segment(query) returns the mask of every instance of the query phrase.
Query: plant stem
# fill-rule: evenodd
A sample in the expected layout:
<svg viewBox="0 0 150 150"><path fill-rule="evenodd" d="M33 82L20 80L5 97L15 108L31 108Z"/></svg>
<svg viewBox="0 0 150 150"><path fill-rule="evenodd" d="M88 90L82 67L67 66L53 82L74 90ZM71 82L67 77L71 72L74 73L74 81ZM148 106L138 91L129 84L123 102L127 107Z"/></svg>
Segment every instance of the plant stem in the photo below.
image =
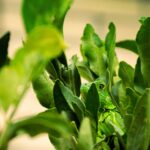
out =
<svg viewBox="0 0 150 150"><path fill-rule="evenodd" d="M1 134L0 139L0 150L6 150L7 148L9 139L8 138L9 133L8 132L11 121L9 119L6 123L6 125L4 129Z"/></svg>

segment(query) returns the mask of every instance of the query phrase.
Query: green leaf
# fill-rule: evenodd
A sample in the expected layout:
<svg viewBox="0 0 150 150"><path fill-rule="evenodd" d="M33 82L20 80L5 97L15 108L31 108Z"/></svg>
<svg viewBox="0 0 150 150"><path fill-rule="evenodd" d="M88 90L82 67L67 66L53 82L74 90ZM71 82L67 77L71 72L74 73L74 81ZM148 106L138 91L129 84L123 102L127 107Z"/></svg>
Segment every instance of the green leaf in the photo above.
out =
<svg viewBox="0 0 150 150"><path fill-rule="evenodd" d="M0 68L5 65L5 64L8 60L8 45L10 38L10 33L8 32L0 38Z"/></svg>
<svg viewBox="0 0 150 150"><path fill-rule="evenodd" d="M89 66L85 66L87 65L83 62L81 62L77 64L77 68L79 72L80 76L81 76L85 79L89 81L93 81L94 79L93 75L88 67Z"/></svg>
<svg viewBox="0 0 150 150"><path fill-rule="evenodd" d="M71 138L72 135L74 135L72 128L68 121L64 116L57 113L55 113L57 112L53 109L41 113L35 116L29 117L26 118L10 124L4 138L3 139L3 144L5 144L0 146L4 146L8 141L17 136L21 134L20 133L24 134L25 133L31 136L35 136L42 133L46 133L56 137L61 138L59 137L66 139L66 140Z"/></svg>
<svg viewBox="0 0 150 150"><path fill-rule="evenodd" d="M77 61L75 57L73 55L72 59L72 63L67 67L69 68L64 68L62 77L63 79L63 81L67 87L69 87L76 96L79 96L80 94L81 79L78 71L76 65L76 61Z"/></svg>
<svg viewBox="0 0 150 150"><path fill-rule="evenodd" d="M65 86L58 80L55 82L54 89L54 99L55 105L58 111L60 112L64 110L65 111L70 111L76 115L78 119L78 121L82 121L82 120L84 116L85 107L83 103L79 98L74 95L70 89Z"/></svg>
<svg viewBox="0 0 150 150"><path fill-rule="evenodd" d="M134 89L138 92L142 94L143 94L145 87L146 89L146 84L143 77L141 70L141 62L139 57L137 60L137 62L135 67L134 82Z"/></svg>
<svg viewBox="0 0 150 150"><path fill-rule="evenodd" d="M105 42L105 48L107 52L108 62L108 67L110 75L110 83L112 82L113 74L114 76L115 66L115 60L116 58L115 49L116 33L115 25L112 23L110 23L109 26L109 31L106 37ZM110 86L109 89L111 86L111 84L108 85Z"/></svg>
<svg viewBox="0 0 150 150"><path fill-rule="evenodd" d="M58 29L62 31L65 14L66 14L72 2L72 0L56 0L58 1L52 0L24 0L23 2L22 11L23 19L25 26L27 32L30 32L34 27L44 25L48 25L52 24L58 28Z"/></svg>
<svg viewBox="0 0 150 150"><path fill-rule="evenodd" d="M53 92L53 88L54 84L52 80L50 80L46 72L44 72L38 76L38 79L37 77L34 81L33 79L32 85L38 99L41 105L47 108L50 108L54 106Z"/></svg>
<svg viewBox="0 0 150 150"><path fill-rule="evenodd" d="M46 71L48 72L50 79L54 80L58 79L58 75L56 69L53 64L52 61L49 61L46 66Z"/></svg>
<svg viewBox="0 0 150 150"><path fill-rule="evenodd" d="M125 41L120 41L116 43L116 45L117 47L125 49L130 51L136 54L138 54L138 49L137 44L135 40L123 40Z"/></svg>
<svg viewBox="0 0 150 150"><path fill-rule="evenodd" d="M126 62L122 61L121 63L120 61L119 68L119 76L122 80L123 83L125 87L133 87L134 77L134 69L128 64Z"/></svg>
<svg viewBox="0 0 150 150"><path fill-rule="evenodd" d="M78 141L77 150L93 150L93 142L91 129L90 124L90 122L88 118L84 118L84 120L82 122L79 133L79 137Z"/></svg>
<svg viewBox="0 0 150 150"><path fill-rule="evenodd" d="M90 69L98 76L105 76L106 70L106 64L107 64L105 48L103 43L96 33L95 32L93 27L89 24L87 24L84 30L83 37L82 35L81 42L82 40L81 47L81 53L85 62L89 63Z"/></svg>
<svg viewBox="0 0 150 150"><path fill-rule="evenodd" d="M18 50L10 64L10 65L3 68L0 73L0 82L1 80L0 89L0 106L5 110L7 110L11 104L15 104L19 102L21 98L24 94L28 87L31 80L33 80L38 77L38 75L42 72L45 67L45 66L49 59L51 59L57 56L61 53L64 48L64 42L61 35L59 33L56 29L52 27L42 26L34 29L29 35L25 44L22 48Z"/></svg>
<svg viewBox="0 0 150 150"><path fill-rule="evenodd" d="M96 85L93 83L90 88L87 94L86 100L85 103L86 109L90 114L91 118L92 117L96 124L97 127L98 123L98 116L99 106L100 108L99 103L99 96L97 90ZM94 95L94 99L93 97Z"/></svg>
<svg viewBox="0 0 150 150"><path fill-rule="evenodd" d="M91 122L92 132L94 143L96 140L96 139L98 128L98 114L100 105L99 102L99 97L96 87L97 86L93 83L88 91L87 96L85 102L86 109L87 113L87 116L90 118ZM93 97L94 95L94 99Z"/></svg>
<svg viewBox="0 0 150 150"><path fill-rule="evenodd" d="M139 55L141 62L141 69L144 79L147 84L147 87L150 87L150 82L149 78L150 70L150 17L149 17L145 19L137 35L136 40L138 47Z"/></svg>
<svg viewBox="0 0 150 150"><path fill-rule="evenodd" d="M135 108L133 113L133 117L130 128L128 129L127 136L127 150L138 150L136 149L148 150L148 149L150 145L149 140L150 142L150 89L146 89L144 93L138 101Z"/></svg>

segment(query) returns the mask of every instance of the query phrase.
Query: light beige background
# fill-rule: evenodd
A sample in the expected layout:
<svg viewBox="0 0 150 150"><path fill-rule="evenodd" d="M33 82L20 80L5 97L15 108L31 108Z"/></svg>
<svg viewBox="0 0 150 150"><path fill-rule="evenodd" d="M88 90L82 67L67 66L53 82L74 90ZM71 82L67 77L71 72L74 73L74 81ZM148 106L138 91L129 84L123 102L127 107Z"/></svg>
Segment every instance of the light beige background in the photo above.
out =
<svg viewBox="0 0 150 150"><path fill-rule="evenodd" d="M150 16L150 5L149 0L105 0L74 0L72 7L67 16L65 22L64 27L65 39L69 45L69 49L66 53L69 59L74 54L80 55L79 50L80 38L82 34L84 27L86 23L91 23L95 28L100 37L104 38L107 32L107 27L109 22L112 21L114 22L117 28L117 40L126 39L134 39L136 35L137 29L138 31L140 25L138 19L142 16ZM16 49L22 45L22 41L25 37L24 31L20 14L21 4L21 0L0 0L0 35L4 34L5 31L11 31L11 38L9 48L9 54L12 58ZM10 143L9 150L49 150L53 149L48 140L47 135L43 134L38 136L33 139L27 136L22 136L15 139ZM33 92L31 88L25 96L17 112L16 118L20 118L20 117L38 113L39 111L43 111L45 109L39 105ZM129 63L134 66L135 65L136 57L133 53L130 53L124 50L117 50L117 54L120 60L125 60ZM2 117L0 117L0 128L2 128Z"/></svg>

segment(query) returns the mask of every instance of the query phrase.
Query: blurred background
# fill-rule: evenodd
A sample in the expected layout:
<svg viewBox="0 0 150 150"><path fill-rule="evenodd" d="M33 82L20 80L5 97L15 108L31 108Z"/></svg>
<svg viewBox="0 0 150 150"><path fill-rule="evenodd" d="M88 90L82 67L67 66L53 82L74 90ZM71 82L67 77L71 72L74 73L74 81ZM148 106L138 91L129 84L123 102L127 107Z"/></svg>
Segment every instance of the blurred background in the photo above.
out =
<svg viewBox="0 0 150 150"><path fill-rule="evenodd" d="M150 16L150 0L75 0L69 12L66 17L64 27L65 39L69 45L69 49L65 52L69 59L72 55L76 54L80 56L79 46L80 42L80 38L82 35L85 24L89 23L93 25L96 31L103 40L108 30L107 29L109 22L114 22L117 28L117 41L124 39L135 39L137 31L138 31L140 24L138 21L141 16ZM12 57L16 49L22 45L22 40L25 39L25 34L22 22L21 13L21 0L0 0L0 37L7 31L11 31L11 38L9 46L9 53L10 57ZM25 149L32 150L34 149L39 150L43 149L46 150L53 150L46 135L41 135L32 139L27 136L24 136L14 139L10 144L9 150L27 150ZM20 107L17 112L16 118L20 118L20 117L38 113L40 111L45 110L38 103L32 89L26 94L23 100ZM129 63L134 66L135 65L136 57L133 53L130 53L124 50L116 49L119 60L125 60ZM0 118L0 129L2 125L1 117Z"/></svg>

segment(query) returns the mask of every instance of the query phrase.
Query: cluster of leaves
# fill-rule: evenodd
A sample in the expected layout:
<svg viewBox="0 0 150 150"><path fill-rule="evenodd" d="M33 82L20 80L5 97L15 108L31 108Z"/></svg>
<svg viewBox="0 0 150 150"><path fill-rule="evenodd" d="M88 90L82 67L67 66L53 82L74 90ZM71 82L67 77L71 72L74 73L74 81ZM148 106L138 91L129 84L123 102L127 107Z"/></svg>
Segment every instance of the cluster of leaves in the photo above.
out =
<svg viewBox="0 0 150 150"><path fill-rule="evenodd" d="M8 58L8 51L9 33L5 34L0 40L0 108L6 113L11 110L13 110L7 120L5 129L0 134L0 149L4 150L7 149L9 141L20 134L26 133L32 136L42 133L47 133L51 142L57 150L107 150L111 149L120 150L148 150L150 146L150 82L149 78L150 64L150 18L141 18L141 27L137 35L136 40L127 40L116 43L116 29L113 23L109 23L109 30L106 36L105 40L101 40L95 32L93 27L89 24L86 25L81 40L81 44L80 48L82 56L81 62L77 56L73 56L69 65L64 53L65 45L63 38L63 23L67 12L73 0L23 0L23 4L22 11L24 23L27 34L27 39L24 43L23 47L18 50L13 59ZM32 86L41 105L46 108L46 112L42 112L37 115L17 120L12 120L15 112L23 96L29 87L32 81ZM137 63L135 69L125 62L118 63L115 50L117 46L132 51L138 55ZM83 77L87 82L85 85L80 82ZM11 88L8 88L11 84Z"/></svg>

